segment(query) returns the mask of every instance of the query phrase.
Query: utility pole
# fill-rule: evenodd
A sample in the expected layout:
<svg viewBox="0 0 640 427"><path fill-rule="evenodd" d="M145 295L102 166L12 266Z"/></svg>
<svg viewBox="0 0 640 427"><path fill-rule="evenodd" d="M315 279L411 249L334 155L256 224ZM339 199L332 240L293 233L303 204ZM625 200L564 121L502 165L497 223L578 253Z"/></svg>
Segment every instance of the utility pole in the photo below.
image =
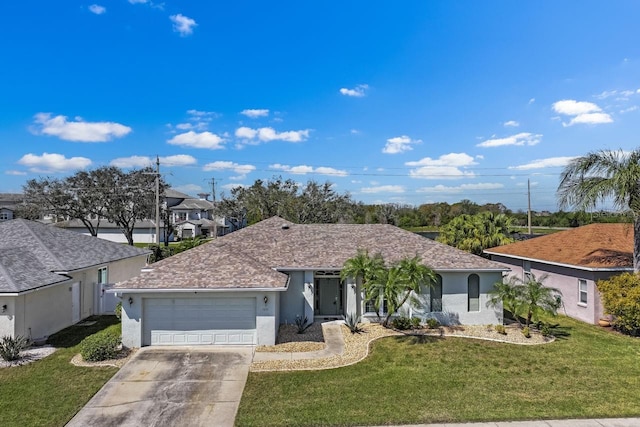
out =
<svg viewBox="0 0 640 427"><path fill-rule="evenodd" d="M157 154L156 165L155 183L156 199L156 218L155 222L156 230L156 243L160 248L160 236L159 232L160 226L159 228L160 216L160 201L159 188L160 166L159 157Z"/></svg>
<svg viewBox="0 0 640 427"><path fill-rule="evenodd" d="M532 233L531 216L532 218L531 209L531 196L530 185L530 181L528 178L527 183L528 194L527 192L528 199L528 234L531 235Z"/></svg>
<svg viewBox="0 0 640 427"><path fill-rule="evenodd" d="M212 199L213 211L214 229L213 233L214 235L214 239L217 239L217 225L216 204L216 199L215 184L215 180L212 176L211 182L212 186Z"/></svg>

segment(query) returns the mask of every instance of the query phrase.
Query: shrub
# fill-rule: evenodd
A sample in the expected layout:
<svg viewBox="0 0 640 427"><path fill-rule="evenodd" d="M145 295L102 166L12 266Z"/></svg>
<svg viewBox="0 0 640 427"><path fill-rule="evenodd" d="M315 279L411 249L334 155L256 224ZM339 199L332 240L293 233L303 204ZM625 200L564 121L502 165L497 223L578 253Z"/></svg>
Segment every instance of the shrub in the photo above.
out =
<svg viewBox="0 0 640 427"><path fill-rule="evenodd" d="M300 315L296 316L295 323L297 327L297 333L299 334L303 334L311 325L312 324L308 322L308 318L305 316L303 319Z"/></svg>
<svg viewBox="0 0 640 427"><path fill-rule="evenodd" d="M361 317L356 315L357 314L351 314L346 317L345 322L346 326L348 327L352 334L359 333L363 331L363 330L360 326Z"/></svg>
<svg viewBox="0 0 640 427"><path fill-rule="evenodd" d="M439 321L437 319L433 318L430 318L426 320L426 323L429 329L434 329L439 327L440 325Z"/></svg>
<svg viewBox="0 0 640 427"><path fill-rule="evenodd" d="M101 361L116 358L120 350L121 339L120 332L116 329L106 329L86 337L80 344L80 352L84 360L89 361Z"/></svg>
<svg viewBox="0 0 640 427"><path fill-rule="evenodd" d="M393 318L392 324L393 328L397 329L398 330L406 330L411 329L412 325L412 323L411 319L407 317L402 316L394 319Z"/></svg>
<svg viewBox="0 0 640 427"><path fill-rule="evenodd" d="M122 312L122 301L119 301L116 306L114 311L116 316L119 320L121 320Z"/></svg>
<svg viewBox="0 0 640 427"><path fill-rule="evenodd" d="M505 326L500 324L496 324L495 327L496 332L500 334L505 335L507 334Z"/></svg>
<svg viewBox="0 0 640 427"><path fill-rule="evenodd" d="M411 320L412 328L416 329L420 328L421 320L419 317L412 317Z"/></svg>
<svg viewBox="0 0 640 427"><path fill-rule="evenodd" d="M0 357L6 361L10 361L17 360L20 356L21 351L28 347L29 343L28 339L22 336L17 336L14 338L10 336L3 336L0 340Z"/></svg>
<svg viewBox="0 0 640 427"><path fill-rule="evenodd" d="M525 326L522 330L522 334L527 338L530 338L531 336L531 332L529 327Z"/></svg>
<svg viewBox="0 0 640 427"><path fill-rule="evenodd" d="M614 316L612 324L614 328L626 334L634 336L640 336L640 276L630 273L625 273L620 275L612 277L607 280L597 282L597 287L600 292L605 312Z"/></svg>
<svg viewBox="0 0 640 427"><path fill-rule="evenodd" d="M539 329L541 333L544 337L548 337L552 335L550 325L546 323L543 323L541 327Z"/></svg>

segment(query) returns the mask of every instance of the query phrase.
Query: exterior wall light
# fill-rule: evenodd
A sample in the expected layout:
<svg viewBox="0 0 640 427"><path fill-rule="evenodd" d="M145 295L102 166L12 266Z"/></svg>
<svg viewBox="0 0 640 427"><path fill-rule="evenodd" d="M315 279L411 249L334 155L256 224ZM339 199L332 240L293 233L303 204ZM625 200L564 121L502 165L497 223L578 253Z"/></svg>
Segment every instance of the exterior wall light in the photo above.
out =
<svg viewBox="0 0 640 427"><path fill-rule="evenodd" d="M2 310L3 314L5 311L6 313L7 307L8 309L7 304L4 304L3 306L2 304Z"/></svg>
<svg viewBox="0 0 640 427"><path fill-rule="evenodd" d="M133 303L133 299L134 298L130 297L128 299L129 304L132 305Z"/></svg>
<svg viewBox="0 0 640 427"><path fill-rule="evenodd" d="M263 299L264 303L267 304L268 302L268 296L265 295Z"/></svg>

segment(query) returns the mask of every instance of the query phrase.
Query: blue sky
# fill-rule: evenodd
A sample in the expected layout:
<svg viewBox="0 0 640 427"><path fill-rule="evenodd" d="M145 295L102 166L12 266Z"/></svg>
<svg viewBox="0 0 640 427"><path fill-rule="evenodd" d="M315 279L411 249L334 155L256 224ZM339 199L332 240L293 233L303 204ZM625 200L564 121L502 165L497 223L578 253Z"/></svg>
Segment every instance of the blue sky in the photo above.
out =
<svg viewBox="0 0 640 427"><path fill-rule="evenodd" d="M400 3L373 1L323 1L233 2L121 0L89 2L24 1L0 5L4 21L0 31L0 90L1 192L19 192L27 179L48 176L63 177L78 170L103 166L140 167L160 155L162 174L177 189L193 194L211 189L207 182L215 178L218 191L279 175L303 183L310 179L333 182L336 189L366 203L421 203L470 199L479 203L501 202L513 209L526 208L526 180L531 179L533 209L557 209L555 193L561 168L569 159L602 148L632 150L640 144L640 3L636 1L597 2L593 1L407 1Z"/></svg>

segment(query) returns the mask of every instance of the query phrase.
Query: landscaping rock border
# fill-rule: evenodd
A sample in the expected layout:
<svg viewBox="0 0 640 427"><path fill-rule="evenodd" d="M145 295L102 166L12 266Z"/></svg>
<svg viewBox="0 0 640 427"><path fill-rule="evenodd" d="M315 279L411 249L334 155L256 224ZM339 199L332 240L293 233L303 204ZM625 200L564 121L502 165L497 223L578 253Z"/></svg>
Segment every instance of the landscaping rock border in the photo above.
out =
<svg viewBox="0 0 640 427"><path fill-rule="evenodd" d="M21 357L17 360L13 361L6 361L0 358L0 368L4 368L16 366L20 366L28 364L44 358L54 353L58 349L49 345L42 346L35 346L24 350L20 353Z"/></svg>

